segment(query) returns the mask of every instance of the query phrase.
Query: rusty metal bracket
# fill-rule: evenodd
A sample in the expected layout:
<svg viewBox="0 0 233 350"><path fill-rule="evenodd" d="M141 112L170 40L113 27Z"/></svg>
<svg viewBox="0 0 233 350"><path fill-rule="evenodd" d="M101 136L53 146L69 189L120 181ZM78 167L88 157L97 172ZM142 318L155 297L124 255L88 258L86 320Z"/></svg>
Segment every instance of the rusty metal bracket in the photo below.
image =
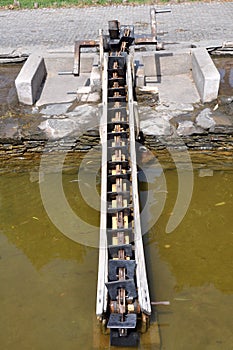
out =
<svg viewBox="0 0 233 350"><path fill-rule="evenodd" d="M104 39L103 34L101 29L99 35L99 40L81 40L75 41L74 54L74 61L73 70L72 74L75 76L79 76L80 72L80 62L81 48L99 47L100 53L100 64L102 64L104 47ZM170 8L160 9L154 9L154 8L150 10L151 26L151 33L147 35L141 36L135 36L134 45L157 45L157 37L156 18L156 14L161 13L171 12ZM113 21L109 21L109 31L110 39L119 37L119 22L115 20Z"/></svg>
<svg viewBox="0 0 233 350"><path fill-rule="evenodd" d="M79 76L80 72L80 62L81 48L84 48L97 47L100 45L100 41L98 40L78 40L80 41L75 41L74 56L74 57L73 76Z"/></svg>
<svg viewBox="0 0 233 350"><path fill-rule="evenodd" d="M142 36L136 36L135 39L135 45L157 45L157 37L156 18L156 14L160 13L164 13L171 12L171 11L169 8L165 9L154 9L154 8L150 10L151 26L151 34L146 35Z"/></svg>

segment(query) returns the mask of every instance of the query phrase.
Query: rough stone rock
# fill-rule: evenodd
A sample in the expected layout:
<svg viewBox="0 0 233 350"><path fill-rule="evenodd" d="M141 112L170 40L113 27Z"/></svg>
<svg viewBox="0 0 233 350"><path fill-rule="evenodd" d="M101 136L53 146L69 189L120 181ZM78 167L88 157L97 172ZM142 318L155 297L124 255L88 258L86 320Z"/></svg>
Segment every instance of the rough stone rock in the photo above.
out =
<svg viewBox="0 0 233 350"><path fill-rule="evenodd" d="M199 169L199 177L206 177L213 176L214 172L213 173L213 169L202 168L204 169Z"/></svg>
<svg viewBox="0 0 233 350"><path fill-rule="evenodd" d="M10 89L7 95L7 102L8 106L13 106L17 104L18 102L18 98L14 87L10 88Z"/></svg>
<svg viewBox="0 0 233 350"><path fill-rule="evenodd" d="M69 103L65 103L61 104L53 104L45 106L40 112L42 114L47 115L45 116L60 115L66 113L71 105L73 104Z"/></svg>
<svg viewBox="0 0 233 350"><path fill-rule="evenodd" d="M180 123L186 121L190 121L194 122L195 120L192 115L188 112L189 113L182 114L175 116L174 116L171 118L169 120L171 124L172 125L176 128L178 127Z"/></svg>
<svg viewBox="0 0 233 350"><path fill-rule="evenodd" d="M209 130L210 132L215 133L229 133L229 134L233 132L233 119L231 116L223 114L220 112L216 112L213 116L214 122L215 120L215 125L212 126Z"/></svg>
<svg viewBox="0 0 233 350"><path fill-rule="evenodd" d="M77 118L83 123L89 122L91 120L96 119L97 124L98 122L97 114L98 108L95 106L94 106L87 104L83 104L78 106L73 110L65 115L69 117L69 118L73 118L77 119Z"/></svg>
<svg viewBox="0 0 233 350"><path fill-rule="evenodd" d="M67 136L71 134L74 130L75 129L76 130L75 122L73 120L65 119L49 119L39 124L39 128L44 131L49 139L59 139Z"/></svg>
<svg viewBox="0 0 233 350"><path fill-rule="evenodd" d="M77 106L73 111L57 117L52 117L43 122L39 124L39 129L44 131L47 136L50 140L54 140L63 138L68 137L80 137L87 132L87 130L93 129L99 122L97 116L97 108L86 104L85 105Z"/></svg>
<svg viewBox="0 0 233 350"><path fill-rule="evenodd" d="M39 107L37 106L33 106L31 112L33 114L38 114L39 112Z"/></svg>
<svg viewBox="0 0 233 350"><path fill-rule="evenodd" d="M10 118L6 120L0 120L0 139L5 139L3 140L12 139L17 139L20 137L19 128L19 123L17 119L13 118Z"/></svg>
<svg viewBox="0 0 233 350"><path fill-rule="evenodd" d="M185 120L178 123L177 131L176 129L178 135L181 136L186 136L198 133L198 131L200 132L201 131L197 129L192 121Z"/></svg>
<svg viewBox="0 0 233 350"><path fill-rule="evenodd" d="M151 119L153 121L154 118L159 118L168 121L174 117L174 113L171 111L158 111L155 109L149 106L139 106L138 110L139 114L139 117L140 121L143 120L147 120Z"/></svg>
<svg viewBox="0 0 233 350"><path fill-rule="evenodd" d="M158 88L153 86L143 86L136 89L137 100L138 102L146 105L153 106L157 103L159 99Z"/></svg>
<svg viewBox="0 0 233 350"><path fill-rule="evenodd" d="M90 93L87 99L87 101L91 103L95 103L99 102L101 98L100 93L96 92L92 92L94 93Z"/></svg>
<svg viewBox="0 0 233 350"><path fill-rule="evenodd" d="M229 118L229 116L222 113L221 112L219 113L216 112L213 116L213 121L214 119L215 123L214 125L219 126L219 125L229 127L227 126L231 126L233 125L233 121L232 120L230 116Z"/></svg>
<svg viewBox="0 0 233 350"><path fill-rule="evenodd" d="M227 115L232 117L233 115L233 102L232 102L228 104L227 104L223 107L226 107L224 109L224 113L228 114Z"/></svg>
<svg viewBox="0 0 233 350"><path fill-rule="evenodd" d="M144 135L152 135L161 136L165 135L167 136L172 134L173 132L173 130L170 124L167 120L158 117L154 117L153 119L144 120L140 122L140 127Z"/></svg>
<svg viewBox="0 0 233 350"><path fill-rule="evenodd" d="M94 137L98 137L100 136L99 131L99 126L95 127L92 127L87 129L84 134L88 134L86 135Z"/></svg>
<svg viewBox="0 0 233 350"><path fill-rule="evenodd" d="M195 110L192 104L188 103L178 103L170 102L168 103L164 103L156 107L156 110L159 111L178 111L179 114L186 112Z"/></svg>
<svg viewBox="0 0 233 350"><path fill-rule="evenodd" d="M213 119L211 110L208 108L206 108L200 112L196 119L196 125L206 130L210 129L210 128L216 124L214 119Z"/></svg>
<svg viewBox="0 0 233 350"><path fill-rule="evenodd" d="M231 104L233 101L233 96L220 96L218 99L220 104L225 105Z"/></svg>

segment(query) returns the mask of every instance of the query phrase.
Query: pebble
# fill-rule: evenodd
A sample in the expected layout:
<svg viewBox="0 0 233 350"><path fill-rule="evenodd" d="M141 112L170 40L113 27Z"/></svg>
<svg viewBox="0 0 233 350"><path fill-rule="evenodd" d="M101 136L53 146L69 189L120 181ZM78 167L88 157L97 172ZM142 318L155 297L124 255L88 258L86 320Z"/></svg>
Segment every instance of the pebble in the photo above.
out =
<svg viewBox="0 0 233 350"><path fill-rule="evenodd" d="M213 170L211 169L200 169L199 172L199 177L206 177L213 176L214 174Z"/></svg>

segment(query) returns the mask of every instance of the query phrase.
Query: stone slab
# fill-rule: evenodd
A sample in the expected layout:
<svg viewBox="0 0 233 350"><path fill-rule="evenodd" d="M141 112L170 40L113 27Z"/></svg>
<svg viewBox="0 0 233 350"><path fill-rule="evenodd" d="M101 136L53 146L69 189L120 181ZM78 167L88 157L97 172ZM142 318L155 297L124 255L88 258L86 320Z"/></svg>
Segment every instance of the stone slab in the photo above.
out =
<svg viewBox="0 0 233 350"><path fill-rule="evenodd" d="M166 76L185 74L189 73L191 70L191 57L190 50L183 50L178 52L164 51L160 51L148 53L142 55L142 61L144 65L144 73L146 77L157 76L155 77Z"/></svg>
<svg viewBox="0 0 233 350"><path fill-rule="evenodd" d="M191 74L191 53L190 49L183 49L177 52L156 52L136 53L135 57L135 61L138 62L138 67L136 73L136 80L137 86L142 86L143 82L147 86L154 86L158 88L160 103L171 104L192 104L200 101L200 98Z"/></svg>
<svg viewBox="0 0 233 350"><path fill-rule="evenodd" d="M83 136L84 134L88 134L89 129L98 125L97 107L88 105L77 106L72 112L68 112L61 116L54 116L42 121L37 127L44 132L47 137L51 140L58 140L67 137L75 138Z"/></svg>
<svg viewBox="0 0 233 350"><path fill-rule="evenodd" d="M44 117L57 115L61 115L66 113L71 105L73 104L69 103L58 103L60 104L55 104L47 105L43 108L40 110L40 114L44 115Z"/></svg>
<svg viewBox="0 0 233 350"><path fill-rule="evenodd" d="M181 75L169 76L162 76L160 82L156 83L148 83L147 85L151 86L153 85L158 87L159 95L159 100L161 104L168 104L166 105L175 104L173 103L181 105L187 104L192 104L200 101L200 98L198 92L190 74L179 74Z"/></svg>
<svg viewBox="0 0 233 350"><path fill-rule="evenodd" d="M27 105L31 105L35 102L40 88L42 83L46 77L47 73L45 64L44 59L41 55L35 53L30 55L28 59L25 63L15 81L15 84L19 101L19 102Z"/></svg>
<svg viewBox="0 0 233 350"><path fill-rule="evenodd" d="M218 71L208 53L206 49L202 48L192 49L192 69L193 77L199 93L202 103L210 102L217 98L218 94L219 87L220 81L220 75Z"/></svg>
<svg viewBox="0 0 233 350"><path fill-rule="evenodd" d="M201 127L203 129L207 130L215 125L216 123L213 117L212 118L212 113L210 109L208 108L204 108L206 109L202 110L196 118L196 122L197 126Z"/></svg>
<svg viewBox="0 0 233 350"><path fill-rule="evenodd" d="M36 104L40 106L48 104L61 103L68 103L77 99L77 90L91 90L89 82L94 56L90 54L87 55L82 53L81 58L80 70L81 72L80 76L73 76L72 74L74 58L73 53L69 52L70 53L63 53L45 54L44 58L47 71L48 71L48 75L40 97ZM70 73L71 74L59 74L62 73Z"/></svg>

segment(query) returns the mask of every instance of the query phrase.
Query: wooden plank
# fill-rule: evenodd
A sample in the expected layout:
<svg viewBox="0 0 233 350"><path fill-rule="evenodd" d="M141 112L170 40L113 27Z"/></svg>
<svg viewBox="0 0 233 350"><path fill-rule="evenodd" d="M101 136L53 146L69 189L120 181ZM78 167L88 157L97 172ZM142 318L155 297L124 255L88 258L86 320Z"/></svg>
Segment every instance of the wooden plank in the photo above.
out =
<svg viewBox="0 0 233 350"><path fill-rule="evenodd" d="M128 94L128 108L129 114L130 136L130 161L132 177L132 193L134 212L134 223L135 245L135 257L137 266L136 270L136 274L138 290L138 298L139 302L142 312L143 312L149 315L151 314L151 308L149 292L147 278L145 262L144 251L141 231L141 227L139 205L138 185L137 174L137 162L136 158L135 137L135 128L134 107L133 94L131 68L130 58L128 55L127 60L127 72Z"/></svg>
<svg viewBox="0 0 233 350"><path fill-rule="evenodd" d="M107 239L107 177L107 86L108 82L107 77L107 71L108 57L106 53L104 56L104 68L102 78L102 90L103 94L102 101L102 107L103 109L100 124L100 132L102 148L101 180L101 203L100 226L99 253L98 281L97 286L96 315L100 318L107 309L107 289L105 285L107 281L108 269L108 262Z"/></svg>

